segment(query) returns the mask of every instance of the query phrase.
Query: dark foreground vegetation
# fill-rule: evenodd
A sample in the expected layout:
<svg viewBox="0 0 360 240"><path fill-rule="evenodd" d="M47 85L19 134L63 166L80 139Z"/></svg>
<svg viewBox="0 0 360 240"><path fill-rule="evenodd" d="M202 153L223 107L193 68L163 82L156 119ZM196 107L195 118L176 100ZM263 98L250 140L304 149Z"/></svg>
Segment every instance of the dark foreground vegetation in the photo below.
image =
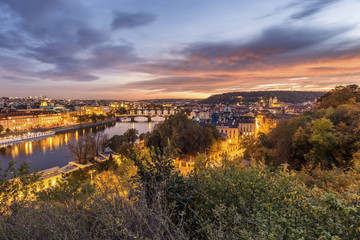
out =
<svg viewBox="0 0 360 240"><path fill-rule="evenodd" d="M138 152L131 159L137 169L132 175L132 163L128 162L116 167L116 163L109 164L108 170L100 172L96 181L92 183L86 171L66 178L62 183L51 189L35 193L36 197L31 201L15 201L11 206L1 206L6 210L0 220L0 239L7 239L218 239L357 239L359 235L360 220L359 195L352 193L341 194L329 193L320 189L311 189L302 184L295 174L284 169L275 169L256 164L246 169L235 161L227 161L220 167L204 168L185 177L177 171L167 150L162 154L153 152L149 154Z"/></svg>
<svg viewBox="0 0 360 240"><path fill-rule="evenodd" d="M357 87L351 89L348 98L334 98L339 91L349 92L347 88L339 88L320 100L318 107L315 111L282 123L267 135L261 135L258 140L249 139L247 143L246 157L252 160L248 167L242 166L242 159L231 159L225 155L218 166L209 166L198 164L196 170L185 176L180 173L174 164L174 160L184 149L172 146L178 138L187 143L187 138L173 136L173 142L169 139L166 146L162 136L169 136L166 130L174 127L168 122L157 128L161 136L154 135L142 136L145 141L145 146L135 145L136 132L128 132L109 141L113 148L123 152L122 144L133 144L131 149L119 159L112 158L100 165L65 176L64 180L53 188L37 191L36 175L29 175L25 165L20 170L13 169L3 170L2 180L8 177L5 173L15 173L19 181L0 181L1 197L0 239L360 239L360 172L357 130L359 127L358 104L352 95L359 93ZM157 137L159 145L151 146L149 139ZM183 124L191 129L196 127L182 119Z"/></svg>

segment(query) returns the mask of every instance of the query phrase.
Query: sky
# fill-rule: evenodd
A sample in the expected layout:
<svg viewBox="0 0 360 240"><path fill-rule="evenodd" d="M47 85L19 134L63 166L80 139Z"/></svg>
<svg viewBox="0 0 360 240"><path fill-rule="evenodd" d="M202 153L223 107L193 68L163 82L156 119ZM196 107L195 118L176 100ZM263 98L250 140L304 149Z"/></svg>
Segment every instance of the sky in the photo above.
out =
<svg viewBox="0 0 360 240"><path fill-rule="evenodd" d="M0 96L14 96L21 97L46 95L51 98L94 99L124 99L129 100L171 98L204 98L214 94L236 91L277 90L298 90L325 91L339 85L360 84L360 1L356 0L187 0L8 0L0 0Z"/></svg>

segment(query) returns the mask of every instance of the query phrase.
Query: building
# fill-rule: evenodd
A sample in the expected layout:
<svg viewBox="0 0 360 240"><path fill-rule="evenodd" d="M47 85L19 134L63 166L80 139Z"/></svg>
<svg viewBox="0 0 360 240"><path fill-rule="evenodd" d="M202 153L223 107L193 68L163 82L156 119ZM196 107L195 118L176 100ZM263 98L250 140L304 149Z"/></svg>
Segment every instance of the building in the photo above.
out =
<svg viewBox="0 0 360 240"><path fill-rule="evenodd" d="M56 126L60 126L62 123L61 113L51 112L43 112L43 113L38 115L39 121L39 126L42 128L52 127Z"/></svg>
<svg viewBox="0 0 360 240"><path fill-rule="evenodd" d="M0 124L5 128L3 129L8 129L11 131L20 131L29 130L34 128L38 128L40 124L38 116L35 114L27 112L20 112L14 111L16 112L11 112L3 114L0 114Z"/></svg>
<svg viewBox="0 0 360 240"><path fill-rule="evenodd" d="M14 111L2 114L0 114L0 123L5 129L9 129L11 131L25 131L40 128L45 128L57 126L62 125L62 117L61 113L59 113L48 111L31 111Z"/></svg>
<svg viewBox="0 0 360 240"><path fill-rule="evenodd" d="M255 136L256 132L256 123L255 119L251 117L246 117L248 118L243 118L239 119L238 124L239 133L239 137L248 136Z"/></svg>
<svg viewBox="0 0 360 240"><path fill-rule="evenodd" d="M232 144L237 144L240 138L251 136L255 136L257 128L256 122L254 117L249 116L239 115L233 114L229 106L225 107L221 117L219 115L216 111L212 115L212 119L211 123L215 125L219 132L221 134Z"/></svg>
<svg viewBox="0 0 360 240"><path fill-rule="evenodd" d="M83 112L85 113L83 114L90 115L95 114L97 115L106 114L110 112L111 110L111 108L106 106L99 106L95 107L89 106L86 106L82 107Z"/></svg>
<svg viewBox="0 0 360 240"><path fill-rule="evenodd" d="M216 127L219 131L220 134L231 144L238 144L239 138L239 130L237 125L231 123L225 124L227 123L222 123L216 126Z"/></svg>

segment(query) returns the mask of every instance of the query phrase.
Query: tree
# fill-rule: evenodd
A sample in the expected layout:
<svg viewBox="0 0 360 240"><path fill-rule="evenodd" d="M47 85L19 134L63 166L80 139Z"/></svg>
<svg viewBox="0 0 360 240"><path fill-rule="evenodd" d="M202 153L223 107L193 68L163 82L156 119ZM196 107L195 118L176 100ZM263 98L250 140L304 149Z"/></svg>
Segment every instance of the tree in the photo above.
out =
<svg viewBox="0 0 360 240"><path fill-rule="evenodd" d="M293 159L290 164L292 168L297 170L301 170L302 166L306 163L305 154L309 152L311 148L311 146L308 141L310 137L310 131L308 128L304 129L300 126L294 134L292 138L292 146L294 150L293 152L292 159Z"/></svg>
<svg viewBox="0 0 360 240"><path fill-rule="evenodd" d="M107 134L98 133L92 138L94 138L95 146L94 145L96 155L97 155L101 152L104 152L107 147L108 147L109 143L109 139Z"/></svg>
<svg viewBox="0 0 360 240"><path fill-rule="evenodd" d="M8 132L6 133L10 132L10 129L9 128L6 128L5 132Z"/></svg>
<svg viewBox="0 0 360 240"><path fill-rule="evenodd" d="M72 143L68 144L68 147L71 153L75 158L75 162L81 164L87 164L89 156L95 156L96 154L96 142L95 142L93 137L91 136L87 136L85 137L79 137L78 141L74 144Z"/></svg>
<svg viewBox="0 0 360 240"><path fill-rule="evenodd" d="M190 209L194 201L196 189L193 181L184 177L174 165L174 159L171 153L171 148L169 143L168 146L162 151L154 148L150 149L149 154L142 153L137 150L132 154L131 158L136 168L135 182L139 184L138 193L141 193L141 190L145 191L145 198L148 206L160 203L166 210L166 212L171 213L172 220L175 224L184 220L193 220L193 211Z"/></svg>
<svg viewBox="0 0 360 240"><path fill-rule="evenodd" d="M321 166L329 168L335 161L334 157L330 154L336 142L336 136L332 133L334 130L334 125L329 119L325 118L321 118L312 122L311 132L312 131L309 141L310 145L311 143L312 148L309 153L305 154L305 159L313 161L316 165L320 164Z"/></svg>
<svg viewBox="0 0 360 240"><path fill-rule="evenodd" d="M352 104L360 101L360 97L359 88L357 85L350 85L346 86L338 86L334 89L327 93L318 100L318 108L323 108L336 107L343 104Z"/></svg>
<svg viewBox="0 0 360 240"><path fill-rule="evenodd" d="M128 143L134 144L138 138L138 130L136 129L129 129L123 134L124 140L127 144Z"/></svg>
<svg viewBox="0 0 360 240"><path fill-rule="evenodd" d="M1 124L0 126L0 133L1 133L5 130L3 126Z"/></svg>
<svg viewBox="0 0 360 240"><path fill-rule="evenodd" d="M36 190L35 182L39 180L40 174L36 171L30 174L30 166L25 162L21 164L17 169L15 166L15 161L10 161L7 168L5 169L0 168L0 215L9 213L9 208L11 204L20 200L24 200L32 193Z"/></svg>
<svg viewBox="0 0 360 240"><path fill-rule="evenodd" d="M109 143L109 145L110 149L114 151L114 152L118 152L118 151L120 147L125 141L123 135L114 135L114 136L110 138Z"/></svg>
<svg viewBox="0 0 360 240"><path fill-rule="evenodd" d="M150 148L153 147L158 148L162 151L166 148L169 141L170 143L172 153L179 155L185 154L190 155L195 155L198 153L204 153L206 149L211 149L221 138L221 136L214 125L208 125L204 126L200 125L196 122L188 119L186 115L182 113L177 114L172 116L167 120L160 124L150 133L146 135L145 140L145 145Z"/></svg>

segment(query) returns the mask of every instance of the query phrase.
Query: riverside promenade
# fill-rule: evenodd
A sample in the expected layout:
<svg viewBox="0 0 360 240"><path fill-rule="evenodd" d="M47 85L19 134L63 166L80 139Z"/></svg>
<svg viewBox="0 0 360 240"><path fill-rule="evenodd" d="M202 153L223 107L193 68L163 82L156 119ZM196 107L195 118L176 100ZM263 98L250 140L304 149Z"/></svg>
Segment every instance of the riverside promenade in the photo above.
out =
<svg viewBox="0 0 360 240"><path fill-rule="evenodd" d="M56 133L54 134L60 133L69 132L80 129L94 127L108 124L115 123L116 122L116 118L110 118L112 119L108 119L101 121L85 123L82 123L69 126L64 126L48 128L41 128L30 130L31 131L13 132L0 134L0 140L3 139L15 138L21 136L28 134L28 132L32 132L34 133L38 132L53 131Z"/></svg>
<svg viewBox="0 0 360 240"><path fill-rule="evenodd" d="M48 129L53 131L56 133L62 133L71 131L80 129L87 128L104 125L117 122L116 121L116 118L110 118L112 119L108 119L101 121L85 123L78 124L65 127L60 127Z"/></svg>

